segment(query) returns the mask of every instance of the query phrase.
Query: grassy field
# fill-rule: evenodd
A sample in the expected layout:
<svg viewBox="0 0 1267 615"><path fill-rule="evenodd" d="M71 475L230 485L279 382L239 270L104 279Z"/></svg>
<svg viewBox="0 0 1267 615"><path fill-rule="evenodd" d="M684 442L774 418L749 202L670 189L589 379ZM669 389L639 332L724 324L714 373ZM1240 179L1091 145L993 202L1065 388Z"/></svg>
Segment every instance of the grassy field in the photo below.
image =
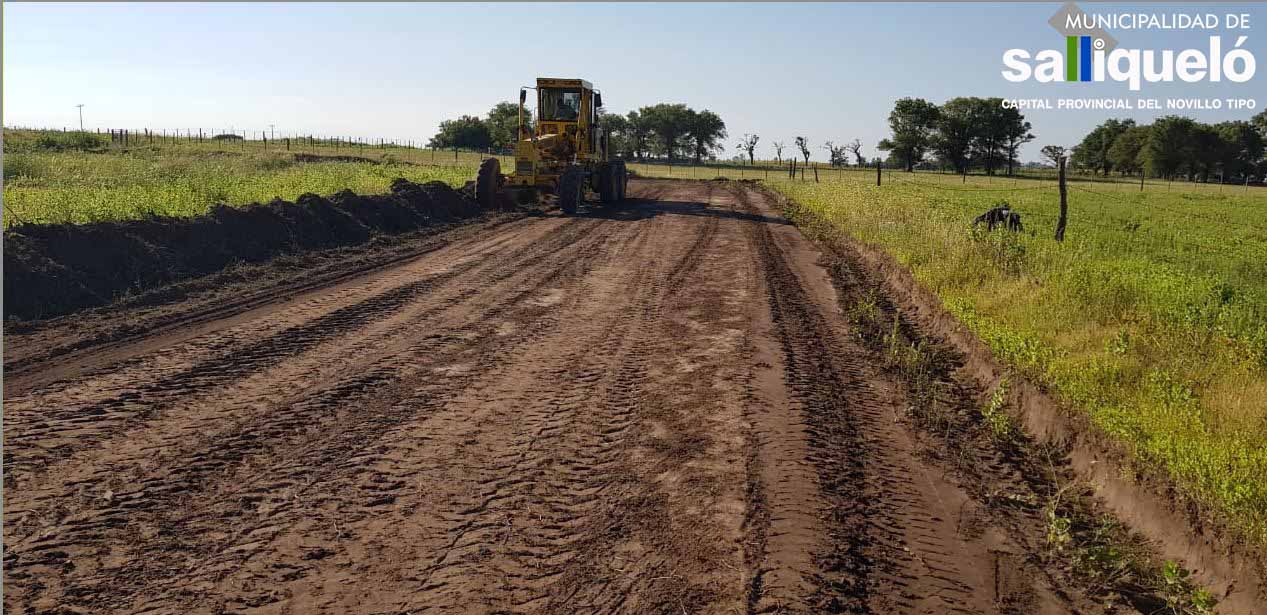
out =
<svg viewBox="0 0 1267 615"><path fill-rule="evenodd" d="M330 194L346 187L363 194L385 193L391 181L399 176L417 182L440 180L458 188L474 177L481 155L468 152L436 152L398 147L335 148L333 144L305 145L295 141L289 151L281 143L245 142L166 143L116 147L105 136L6 130L4 134L4 202L6 227L18 223L79 223L140 218L149 215L187 216L200 214L216 203L238 205L268 201L276 197L291 200L306 192ZM365 161L323 160L304 156L365 158Z"/></svg>
<svg viewBox="0 0 1267 615"><path fill-rule="evenodd" d="M877 188L874 171L830 171L816 183L771 176L769 184L854 237L881 247L898 258L1002 359L1089 416L1096 428L1127 444L1140 462L1163 470L1196 501L1223 512L1258 544L1267 546L1267 189L1177 184L1150 182L1141 193L1137 182L1070 182L1070 220L1064 244L1052 240L1060 204L1054 182L893 172ZM1025 233L973 232L968 225L973 217L1004 199L1024 215ZM668 175L664 167L634 166L643 175ZM691 169L678 167L673 176L689 176ZM695 169L700 178L718 171Z"/></svg>

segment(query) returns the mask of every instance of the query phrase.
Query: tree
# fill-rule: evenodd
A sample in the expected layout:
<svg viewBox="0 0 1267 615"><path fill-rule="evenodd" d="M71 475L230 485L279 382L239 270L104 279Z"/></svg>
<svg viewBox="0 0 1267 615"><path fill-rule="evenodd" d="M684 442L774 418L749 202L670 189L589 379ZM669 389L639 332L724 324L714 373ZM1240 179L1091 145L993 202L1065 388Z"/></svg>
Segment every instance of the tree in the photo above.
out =
<svg viewBox="0 0 1267 615"><path fill-rule="evenodd" d="M737 145L737 149L739 149L746 152L751 166L755 164L754 152L760 136L754 134L745 134L742 140Z"/></svg>
<svg viewBox="0 0 1267 615"><path fill-rule="evenodd" d="M998 102L999 108L1002 112L999 116L1003 123L1002 127L1003 145L1007 155L1008 175L1013 175L1020 146L1035 139L1035 135L1031 132L1032 126L1016 108L1003 108L1001 99L990 99Z"/></svg>
<svg viewBox="0 0 1267 615"><path fill-rule="evenodd" d="M1111 165L1124 174L1136 174L1143 168L1141 153L1149 138L1149 126L1132 126L1117 136L1110 148L1108 154Z"/></svg>
<svg viewBox="0 0 1267 615"><path fill-rule="evenodd" d="M1250 122L1240 121L1230 121L1217 124L1213 127L1221 140L1218 164L1226 177L1242 177L1253 173L1265 154L1264 137Z"/></svg>
<svg viewBox="0 0 1267 615"><path fill-rule="evenodd" d="M1154 121L1149 130L1148 140L1142 152L1146 165L1153 175L1171 179L1191 158L1191 144L1196 123L1191 119L1178 116L1166 116Z"/></svg>
<svg viewBox="0 0 1267 615"><path fill-rule="evenodd" d="M1066 153L1066 149L1064 146L1054 145L1046 145L1041 148L1040 152L1042 156L1058 167L1060 163L1060 159L1065 157Z"/></svg>
<svg viewBox="0 0 1267 615"><path fill-rule="evenodd" d="M607 133L609 141L609 151L626 158L633 158L633 152L628 134L629 130L629 122L625 115L607 113L600 107L598 113L598 122L599 128Z"/></svg>
<svg viewBox="0 0 1267 615"><path fill-rule="evenodd" d="M907 171L913 170L915 164L921 161L932 144L933 132L938 116L938 107L924 99L912 98L902 98L897 101L888 119L892 136L881 141L878 147L882 150L895 152L904 163Z"/></svg>
<svg viewBox="0 0 1267 615"><path fill-rule="evenodd" d="M1267 110L1265 110L1252 117L1251 123L1256 129L1264 140L1267 141Z"/></svg>
<svg viewBox="0 0 1267 615"><path fill-rule="evenodd" d="M639 113L646 130L658 139L656 144L658 151L670 160L677 154L681 139L688 134L691 111L686 105L661 103L656 105L640 108Z"/></svg>
<svg viewBox="0 0 1267 615"><path fill-rule="evenodd" d="M1215 128L1206 124L1194 122L1191 134L1191 142L1185 165L1188 172L1188 180L1193 181L1199 179L1204 182L1208 181L1213 177L1217 176L1220 161L1225 157L1224 150L1228 149Z"/></svg>
<svg viewBox="0 0 1267 615"><path fill-rule="evenodd" d="M440 124L439 131L429 142L429 147L436 148L462 148L476 150L486 150L492 142L490 132L486 123L477 117L464 115L457 119L444 121Z"/></svg>
<svg viewBox="0 0 1267 615"><path fill-rule="evenodd" d="M498 149L512 148L518 140L519 118L519 105L509 102L499 102L488 113L486 121L491 140L492 146ZM530 115L525 111L524 116L524 126L530 130L532 125Z"/></svg>
<svg viewBox="0 0 1267 615"><path fill-rule="evenodd" d="M719 147L719 142L726 137L725 122L712 111L704 110L697 113L688 109L686 135L692 142L695 163L699 163L703 157Z"/></svg>
<svg viewBox="0 0 1267 615"><path fill-rule="evenodd" d="M831 167L842 166L847 166L848 162L847 151L849 150L847 145L836 146L832 141L827 141L823 148L829 152L829 159Z"/></svg>
<svg viewBox="0 0 1267 615"><path fill-rule="evenodd" d="M781 157L786 144L777 141L773 142L773 146L776 152L776 161L781 163L782 158Z"/></svg>
<svg viewBox="0 0 1267 615"><path fill-rule="evenodd" d="M810 156L810 150L806 138L799 136L795 138L795 145L797 146L805 160L805 164L808 165Z"/></svg>
<svg viewBox="0 0 1267 615"><path fill-rule="evenodd" d="M1071 159L1076 166L1096 172L1102 172L1106 177L1113 167L1108 153L1117 137L1135 124L1134 120L1124 120L1110 119L1094 129L1083 140L1080 144L1074 147Z"/></svg>
<svg viewBox="0 0 1267 615"><path fill-rule="evenodd" d="M936 134L931 143L933 150L944 164L948 164L960 173L966 173L971 157L976 131L975 124L977 120L975 116L976 106L972 100L967 98L956 98L948 101L940 107L936 120Z"/></svg>
<svg viewBox="0 0 1267 615"><path fill-rule="evenodd" d="M855 139L846 145L847 149L853 154L859 167L865 166L865 159L861 153L862 143L860 139L855 138Z"/></svg>
<svg viewBox="0 0 1267 615"><path fill-rule="evenodd" d="M651 133L646 122L638 111L631 111L626 115L627 125L626 137L631 150L638 159L642 159L648 152Z"/></svg>

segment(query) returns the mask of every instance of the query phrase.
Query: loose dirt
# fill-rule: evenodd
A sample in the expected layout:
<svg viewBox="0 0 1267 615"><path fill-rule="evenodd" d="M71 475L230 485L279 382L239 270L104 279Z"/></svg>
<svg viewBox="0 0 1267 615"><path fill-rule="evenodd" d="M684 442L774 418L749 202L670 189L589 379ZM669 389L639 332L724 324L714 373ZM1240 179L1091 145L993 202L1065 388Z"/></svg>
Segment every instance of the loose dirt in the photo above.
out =
<svg viewBox="0 0 1267 615"><path fill-rule="evenodd" d="M198 305L196 326L139 328L129 335L73 334L93 341L50 354L47 329L8 335L5 351L25 358L4 389L5 605L7 612L154 613L1113 613L1097 592L1044 558L1043 527L1035 507L998 505L1043 489L1017 476L1019 463L985 449L951 459L944 436L931 435L910 380L885 365L884 350L841 309L860 299L848 268L822 256L760 191L735 183L637 180L630 185L631 201L619 208L514 219L427 244L367 271L312 286L259 290L260 301ZM976 415L980 396L945 370L941 408L953 416ZM135 316L123 308L85 326L108 328Z"/></svg>

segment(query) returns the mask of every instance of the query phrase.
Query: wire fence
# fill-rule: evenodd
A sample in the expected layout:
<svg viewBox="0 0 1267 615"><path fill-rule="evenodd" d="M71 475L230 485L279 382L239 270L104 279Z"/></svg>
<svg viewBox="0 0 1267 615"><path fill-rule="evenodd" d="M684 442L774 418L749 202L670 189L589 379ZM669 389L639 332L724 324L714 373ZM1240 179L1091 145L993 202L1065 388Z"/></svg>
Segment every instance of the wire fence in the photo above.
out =
<svg viewBox="0 0 1267 615"><path fill-rule="evenodd" d="M6 126L5 131L32 131L41 133L86 134L98 137L105 148L123 151L139 148L162 150L167 147L195 150L306 154L321 156L391 156L400 161L417 164L458 165L476 165L484 159L495 156L507 162L509 157L489 149L484 151L459 148L433 148L421 139L331 135L326 134L264 130L245 130L237 128L191 128L169 129L141 128L95 128L83 131L38 127Z"/></svg>
<svg viewBox="0 0 1267 615"><path fill-rule="evenodd" d="M1134 178L1130 183L1075 176L1065 177L1068 225L1076 235L1098 242L1108 242L1125 247L1127 251L1170 252L1176 260L1196 253L1217 258L1249 259L1262 266L1267 276L1267 225L1244 218L1255 216L1267 219L1267 210L1257 209L1267 191L1254 185L1228 186L1223 196L1237 199L1195 200L1188 211L1160 203L1168 192L1172 199L1183 198L1185 194L1213 196L1202 184L1183 182L1140 181ZM867 185L882 191L888 186L909 187L959 195L956 200L922 199L917 207L937 211L950 218L967 224L981 212L1011 195L1040 197L1038 201L1022 198L1024 219L1040 219L1044 226L1058 227L1061 214L1036 208L1057 206L1060 178L958 174L871 167L827 167L797 163L793 165L679 164L646 160L635 163L634 168L662 176L707 179L720 176L732 179L773 179L806 184L844 182ZM1238 211L1237 219L1231 219L1224 213L1195 211L1200 204ZM1191 237L1196 224L1211 227L1214 233ZM978 204L970 200L974 195L990 198Z"/></svg>

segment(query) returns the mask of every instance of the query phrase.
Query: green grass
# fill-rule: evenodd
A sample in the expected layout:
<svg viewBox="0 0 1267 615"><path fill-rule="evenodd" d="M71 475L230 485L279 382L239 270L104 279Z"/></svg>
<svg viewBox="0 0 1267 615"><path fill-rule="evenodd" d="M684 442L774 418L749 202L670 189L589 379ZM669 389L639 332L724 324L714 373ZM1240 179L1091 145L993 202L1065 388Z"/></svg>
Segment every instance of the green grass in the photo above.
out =
<svg viewBox="0 0 1267 615"><path fill-rule="evenodd" d="M398 148L335 148L330 144L286 150L284 144L255 142L233 143L148 143L125 148L111 145L108 138L85 134L5 130L4 201L6 226L18 223L78 223L133 219L150 215L189 216L201 214L217 203L240 205L280 198L292 200L304 193L330 194L345 188L364 194L385 193L393 179L401 177L417 182L439 180L458 188L473 178L480 159L479 154L444 152ZM333 161L297 162L295 154L363 157L369 162Z"/></svg>
<svg viewBox="0 0 1267 615"><path fill-rule="evenodd" d="M1221 194L1163 189L1107 191L1075 184L1069 196L1070 223L1064 244L1053 241L1059 194L1048 182L969 178L894 173L881 187L874 186L874 175L859 173L819 183L771 179L772 186L859 240L881 247L897 257L1003 360L1089 416L1096 427L1127 445L1140 461L1166 471L1194 500L1223 511L1260 545L1267 545L1267 201L1258 190ZM971 232L970 219L1004 198L1025 216L1027 233Z"/></svg>

